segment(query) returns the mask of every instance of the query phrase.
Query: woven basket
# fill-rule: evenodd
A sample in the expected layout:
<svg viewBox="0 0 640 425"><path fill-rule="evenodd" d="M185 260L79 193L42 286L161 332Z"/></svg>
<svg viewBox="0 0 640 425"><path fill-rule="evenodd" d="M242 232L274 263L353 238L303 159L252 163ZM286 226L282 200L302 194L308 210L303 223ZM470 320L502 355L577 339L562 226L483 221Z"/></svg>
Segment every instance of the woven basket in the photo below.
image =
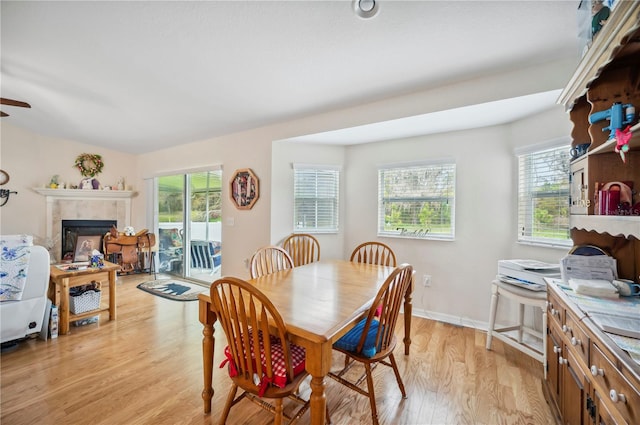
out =
<svg viewBox="0 0 640 425"><path fill-rule="evenodd" d="M89 290L78 296L70 296L70 312L73 314L78 314L97 309L100 307L101 294L101 290Z"/></svg>

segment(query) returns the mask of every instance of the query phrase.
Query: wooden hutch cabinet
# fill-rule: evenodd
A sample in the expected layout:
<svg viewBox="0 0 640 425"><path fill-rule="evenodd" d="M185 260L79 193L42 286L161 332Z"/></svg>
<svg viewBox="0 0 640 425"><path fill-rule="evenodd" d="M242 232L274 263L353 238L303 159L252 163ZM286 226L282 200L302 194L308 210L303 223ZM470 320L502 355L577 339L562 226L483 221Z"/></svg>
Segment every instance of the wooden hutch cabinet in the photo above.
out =
<svg viewBox="0 0 640 425"><path fill-rule="evenodd" d="M640 113L640 2L620 0L616 5L607 21L582 59L559 100L566 108L573 126L572 135L572 147L589 143L588 152L571 162L572 185L571 224L571 235L574 245L593 245L598 246L617 259L619 277L638 281L640 273L640 216L634 214L633 209L617 211L610 215L600 214L596 204L599 186L609 182L624 182L633 186L634 192L640 193L640 126L637 112L631 121L632 136L628 143L629 149L625 154L625 162L615 149L617 143L608 128L622 105L632 105ZM601 424L640 424L640 366L605 333L600 330L571 300L559 286L550 282L548 293L547 364L546 394L561 423L574 425ZM640 202L640 196L635 195L632 204Z"/></svg>
<svg viewBox="0 0 640 425"><path fill-rule="evenodd" d="M625 424L632 425L640 424L640 366L588 317L571 300L559 286L550 281L548 286L547 373L545 392L552 408L562 424L577 425Z"/></svg>

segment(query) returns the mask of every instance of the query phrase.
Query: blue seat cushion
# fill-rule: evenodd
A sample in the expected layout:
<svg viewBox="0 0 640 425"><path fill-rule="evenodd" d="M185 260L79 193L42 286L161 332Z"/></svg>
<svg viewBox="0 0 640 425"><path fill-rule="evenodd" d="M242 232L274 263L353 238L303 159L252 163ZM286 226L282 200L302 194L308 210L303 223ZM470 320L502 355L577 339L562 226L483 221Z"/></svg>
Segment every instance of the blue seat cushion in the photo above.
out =
<svg viewBox="0 0 640 425"><path fill-rule="evenodd" d="M338 340L334 343L334 347L340 349L347 351L356 352L359 343L366 323L366 318L361 320L358 324ZM375 341L379 323L377 320L373 320L369 328L361 354L366 357L371 358L379 351L375 345Z"/></svg>

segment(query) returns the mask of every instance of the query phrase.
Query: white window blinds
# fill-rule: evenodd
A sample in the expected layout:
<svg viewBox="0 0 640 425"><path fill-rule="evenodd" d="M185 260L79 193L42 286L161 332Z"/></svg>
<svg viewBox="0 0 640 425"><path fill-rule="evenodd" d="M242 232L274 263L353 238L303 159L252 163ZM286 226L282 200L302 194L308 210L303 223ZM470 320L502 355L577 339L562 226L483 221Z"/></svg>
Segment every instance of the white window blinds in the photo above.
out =
<svg viewBox="0 0 640 425"><path fill-rule="evenodd" d="M294 165L294 230L308 232L334 232L338 231L339 191L339 170L335 168L311 167L313 166L298 167Z"/></svg>
<svg viewBox="0 0 640 425"><path fill-rule="evenodd" d="M455 163L430 163L426 164L379 169L378 235L426 239L453 239L455 235L455 182L456 168Z"/></svg>
<svg viewBox="0 0 640 425"><path fill-rule="evenodd" d="M570 145L563 145L518 155L518 241L549 245L571 246L569 231L570 184L569 155Z"/></svg>

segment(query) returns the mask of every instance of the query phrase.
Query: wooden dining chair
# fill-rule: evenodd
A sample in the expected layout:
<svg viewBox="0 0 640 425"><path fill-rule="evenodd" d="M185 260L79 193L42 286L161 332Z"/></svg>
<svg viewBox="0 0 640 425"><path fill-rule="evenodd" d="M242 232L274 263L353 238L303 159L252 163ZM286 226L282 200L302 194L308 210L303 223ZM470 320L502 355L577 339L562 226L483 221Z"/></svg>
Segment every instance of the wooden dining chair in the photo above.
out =
<svg viewBox="0 0 640 425"><path fill-rule="evenodd" d="M290 255L293 260L294 267L300 266L314 262L319 261L320 257L320 246L318 240L313 236L309 234L292 234L286 238L282 245L282 246Z"/></svg>
<svg viewBox="0 0 640 425"><path fill-rule="evenodd" d="M365 242L356 247L351 254L350 261L355 262L382 265L396 267L396 256L392 249L387 245L383 243L374 241L368 241L370 242Z"/></svg>
<svg viewBox="0 0 640 425"><path fill-rule="evenodd" d="M371 407L373 424L378 424L372 370L377 364L383 364L393 369L398 385L403 397L407 398L406 393L393 353L397 341L394 332L399 313L407 292L411 290L413 270L412 266L408 264L402 264L391 273L379 290L366 316L353 328L333 344L333 349L343 353L352 360L340 371L336 373L330 371L329 376L349 388L369 397ZM363 363L365 371L359 379L353 382L342 377L356 363ZM382 305L382 313L376 317L376 307ZM367 391L359 386L366 377Z"/></svg>
<svg viewBox="0 0 640 425"><path fill-rule="evenodd" d="M268 298L251 283L232 277L225 277L215 281L210 288L212 307L225 334L228 344L224 350L225 360L222 366L226 365L232 384L219 424L224 424L232 407L243 399L247 398L275 415L275 424L281 425L285 417L291 424L301 417L309 407L309 401L298 396L298 387L308 375L305 369L305 349L289 341L286 325L280 314ZM290 412L283 412L283 398L289 398L301 404ZM274 399L275 405L268 401L264 399ZM236 397L238 388L243 391Z"/></svg>
<svg viewBox="0 0 640 425"><path fill-rule="evenodd" d="M280 247L274 246L267 246L259 249L254 253L250 261L250 275L252 279L268 274L279 271L293 268L293 260L287 251Z"/></svg>

